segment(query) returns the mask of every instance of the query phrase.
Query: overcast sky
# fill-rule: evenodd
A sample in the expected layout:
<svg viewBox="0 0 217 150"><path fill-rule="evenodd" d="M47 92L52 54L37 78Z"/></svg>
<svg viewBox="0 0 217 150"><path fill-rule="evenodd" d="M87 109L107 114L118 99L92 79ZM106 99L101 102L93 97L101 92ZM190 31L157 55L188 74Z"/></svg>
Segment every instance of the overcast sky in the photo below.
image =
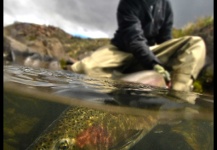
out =
<svg viewBox="0 0 217 150"><path fill-rule="evenodd" d="M52 25L60 28L71 34L76 35L81 35L94 38L103 38L101 37L109 38L113 37L114 32L117 28L116 15L116 11L119 0L4 0L4 26L11 24L15 21L32 23L48 25ZM174 12L174 27L180 28L186 24L195 20L199 17L208 16L213 15L213 0L170 0L172 4Z"/></svg>

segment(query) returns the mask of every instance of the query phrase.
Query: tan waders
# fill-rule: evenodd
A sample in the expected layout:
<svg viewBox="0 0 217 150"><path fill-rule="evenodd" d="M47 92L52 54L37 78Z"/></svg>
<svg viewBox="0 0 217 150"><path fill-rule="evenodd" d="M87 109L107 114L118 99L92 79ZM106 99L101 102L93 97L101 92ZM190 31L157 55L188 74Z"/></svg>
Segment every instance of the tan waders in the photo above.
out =
<svg viewBox="0 0 217 150"><path fill-rule="evenodd" d="M153 48L154 49L151 48L155 54L164 65L171 69L172 89L180 91L190 91L194 79L196 79L200 71L204 65L205 63L206 49L204 41L200 37L194 36L186 36L184 37L170 40Z"/></svg>
<svg viewBox="0 0 217 150"><path fill-rule="evenodd" d="M168 70L171 74L172 84L172 89L179 91L190 91L193 79L196 79L205 62L206 49L204 41L200 37L196 36L186 36L179 38L170 40L163 43L159 45L152 46L150 48ZM87 57L82 60L77 62L71 66L72 70L77 73L81 73L93 76L100 77L114 77L116 76L115 72L122 72L121 68L122 69L136 66L135 63L136 61L132 54L120 51L115 46L111 45L106 46L102 47L95 51L91 56Z"/></svg>

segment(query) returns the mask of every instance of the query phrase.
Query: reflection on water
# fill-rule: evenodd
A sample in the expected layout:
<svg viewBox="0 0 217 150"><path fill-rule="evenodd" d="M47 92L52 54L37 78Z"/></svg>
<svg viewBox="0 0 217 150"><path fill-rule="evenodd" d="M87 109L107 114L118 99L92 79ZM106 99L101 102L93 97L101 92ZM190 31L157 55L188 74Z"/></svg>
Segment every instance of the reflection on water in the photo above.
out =
<svg viewBox="0 0 217 150"><path fill-rule="evenodd" d="M68 72L62 71L51 71L43 69L36 69L19 66L4 66L4 145L4 149L25 149L31 145L36 145L44 147L49 146L68 149L107 149L156 150L193 149L197 150L202 149L210 150L213 149L213 98L199 94L200 100L194 105L168 96L166 89L144 85L106 79L98 79Z"/></svg>

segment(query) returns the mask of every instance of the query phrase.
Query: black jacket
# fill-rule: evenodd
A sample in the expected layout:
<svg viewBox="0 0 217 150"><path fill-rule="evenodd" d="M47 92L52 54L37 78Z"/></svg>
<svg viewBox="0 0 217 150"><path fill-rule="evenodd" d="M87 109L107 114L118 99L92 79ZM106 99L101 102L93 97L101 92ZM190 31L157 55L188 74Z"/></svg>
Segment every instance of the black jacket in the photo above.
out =
<svg viewBox="0 0 217 150"><path fill-rule="evenodd" d="M173 23L173 14L169 0L151 0L156 2L152 5L150 7L149 0L121 0L118 7L117 14L118 28L111 42L113 44L123 51L132 53L141 63L146 69L153 69L153 65L157 63L161 64L159 60L155 57L152 51L150 51L149 46L155 45L155 43L159 44L168 40L172 38L171 34Z"/></svg>

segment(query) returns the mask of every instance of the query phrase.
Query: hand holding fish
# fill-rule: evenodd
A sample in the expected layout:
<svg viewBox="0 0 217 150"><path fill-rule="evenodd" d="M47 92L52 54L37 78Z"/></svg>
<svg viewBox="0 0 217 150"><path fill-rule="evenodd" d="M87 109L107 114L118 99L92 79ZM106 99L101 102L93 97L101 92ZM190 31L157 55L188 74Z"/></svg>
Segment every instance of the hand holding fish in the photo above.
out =
<svg viewBox="0 0 217 150"><path fill-rule="evenodd" d="M168 87L170 87L171 83L171 79L170 74L167 70L163 69L165 68L161 66L162 65L157 64L155 65L154 66L154 70L162 75L164 78Z"/></svg>

